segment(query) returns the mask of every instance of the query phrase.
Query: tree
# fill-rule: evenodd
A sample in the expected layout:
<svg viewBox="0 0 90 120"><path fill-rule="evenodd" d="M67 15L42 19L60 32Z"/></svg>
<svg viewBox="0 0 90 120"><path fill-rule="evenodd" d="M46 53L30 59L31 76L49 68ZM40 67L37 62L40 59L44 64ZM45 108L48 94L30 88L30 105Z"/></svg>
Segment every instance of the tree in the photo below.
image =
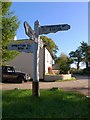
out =
<svg viewBox="0 0 90 120"><path fill-rule="evenodd" d="M82 43L81 41L81 46L80 47L83 61L86 63L86 70L88 67L88 63L90 59L90 47L87 43L83 41Z"/></svg>
<svg viewBox="0 0 90 120"><path fill-rule="evenodd" d="M81 68L80 67L79 65L82 60L81 48L79 47L75 50L77 51L72 51L69 53L70 59L71 57L73 61L77 63L77 69Z"/></svg>
<svg viewBox="0 0 90 120"><path fill-rule="evenodd" d="M12 42L13 42L13 39L16 34L16 32L20 24L20 22L18 20L17 16L14 15L14 13L9 11L9 9L12 3L10 2L2 2L2 64L15 57L15 56L19 53L15 51L11 51L7 50L7 45Z"/></svg>
<svg viewBox="0 0 90 120"><path fill-rule="evenodd" d="M40 37L43 41L46 46L46 47L52 55L54 58L54 59L58 58L56 56L56 54L58 50L58 48L54 41L52 39L45 36L40 36Z"/></svg>
<svg viewBox="0 0 90 120"><path fill-rule="evenodd" d="M57 62L60 66L60 73L65 74L67 74L70 69L70 64L73 62L72 59L69 58L66 54L62 53L61 54L59 58L58 58Z"/></svg>
<svg viewBox="0 0 90 120"><path fill-rule="evenodd" d="M69 54L71 59L72 58L76 63L77 61L77 69L79 69L79 63L81 62L85 62L86 64L86 68L88 68L88 64L90 60L90 47L87 43L83 41L82 43L81 41L81 45L75 50L77 51L71 51Z"/></svg>
<svg viewBox="0 0 90 120"><path fill-rule="evenodd" d="M90 44L88 47L88 61L90 65Z"/></svg>
<svg viewBox="0 0 90 120"><path fill-rule="evenodd" d="M6 2L2 2L2 15L6 15L5 14L9 9L12 3L11 2L7 2L6 4Z"/></svg>

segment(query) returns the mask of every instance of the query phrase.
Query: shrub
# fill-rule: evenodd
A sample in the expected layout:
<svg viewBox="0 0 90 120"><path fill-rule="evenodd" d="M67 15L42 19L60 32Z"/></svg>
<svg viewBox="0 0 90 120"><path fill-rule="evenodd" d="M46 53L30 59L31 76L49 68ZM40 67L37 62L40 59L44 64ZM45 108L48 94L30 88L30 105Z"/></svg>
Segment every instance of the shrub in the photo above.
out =
<svg viewBox="0 0 90 120"><path fill-rule="evenodd" d="M78 70L74 68L69 71L73 74L76 74L83 75L83 70L82 69Z"/></svg>
<svg viewBox="0 0 90 120"><path fill-rule="evenodd" d="M83 74L88 75L90 75L90 67L83 69Z"/></svg>

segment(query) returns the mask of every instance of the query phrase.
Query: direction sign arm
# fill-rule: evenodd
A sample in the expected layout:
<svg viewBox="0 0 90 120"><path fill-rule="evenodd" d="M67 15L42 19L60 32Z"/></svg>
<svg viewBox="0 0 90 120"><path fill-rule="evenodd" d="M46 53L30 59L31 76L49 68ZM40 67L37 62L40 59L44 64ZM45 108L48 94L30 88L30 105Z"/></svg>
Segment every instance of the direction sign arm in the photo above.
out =
<svg viewBox="0 0 90 120"><path fill-rule="evenodd" d="M34 40L35 36L35 34L34 29L33 31L29 24L25 21L24 24L25 32L27 36Z"/></svg>
<svg viewBox="0 0 90 120"><path fill-rule="evenodd" d="M70 25L66 24L61 24L59 25L52 25L40 26L39 29L39 35L43 34L54 33L55 33L59 31L64 31L70 29Z"/></svg>

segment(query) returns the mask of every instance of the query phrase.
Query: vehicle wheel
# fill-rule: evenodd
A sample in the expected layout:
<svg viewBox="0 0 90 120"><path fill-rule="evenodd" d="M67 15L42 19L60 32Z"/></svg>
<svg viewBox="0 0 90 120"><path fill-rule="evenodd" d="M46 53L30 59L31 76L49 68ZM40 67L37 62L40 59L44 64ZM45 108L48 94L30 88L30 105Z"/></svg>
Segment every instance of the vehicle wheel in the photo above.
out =
<svg viewBox="0 0 90 120"><path fill-rule="evenodd" d="M17 80L20 84L21 83L25 80L21 77L18 77Z"/></svg>

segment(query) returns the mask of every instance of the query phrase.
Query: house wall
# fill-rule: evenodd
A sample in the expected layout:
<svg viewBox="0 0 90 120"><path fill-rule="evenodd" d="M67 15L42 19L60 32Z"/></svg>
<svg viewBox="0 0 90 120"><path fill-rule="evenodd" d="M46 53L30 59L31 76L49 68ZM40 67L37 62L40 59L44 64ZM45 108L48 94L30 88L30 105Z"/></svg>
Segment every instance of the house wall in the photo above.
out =
<svg viewBox="0 0 90 120"><path fill-rule="evenodd" d="M14 59L8 62L8 65L11 65L16 67L16 69L26 73L30 74L31 78L33 78L33 69L34 71L33 66L34 62L33 55L32 53L25 53L23 52L21 53ZM43 49L41 49L40 52L40 64L39 68L40 72L39 71L40 77L40 79L43 79L43 74L44 76L43 71L44 73L43 67L44 63L43 65L44 61L43 63Z"/></svg>
<svg viewBox="0 0 90 120"><path fill-rule="evenodd" d="M48 69L49 67L52 68L53 60L53 59L49 51L45 48L45 74L49 73L48 72Z"/></svg>

